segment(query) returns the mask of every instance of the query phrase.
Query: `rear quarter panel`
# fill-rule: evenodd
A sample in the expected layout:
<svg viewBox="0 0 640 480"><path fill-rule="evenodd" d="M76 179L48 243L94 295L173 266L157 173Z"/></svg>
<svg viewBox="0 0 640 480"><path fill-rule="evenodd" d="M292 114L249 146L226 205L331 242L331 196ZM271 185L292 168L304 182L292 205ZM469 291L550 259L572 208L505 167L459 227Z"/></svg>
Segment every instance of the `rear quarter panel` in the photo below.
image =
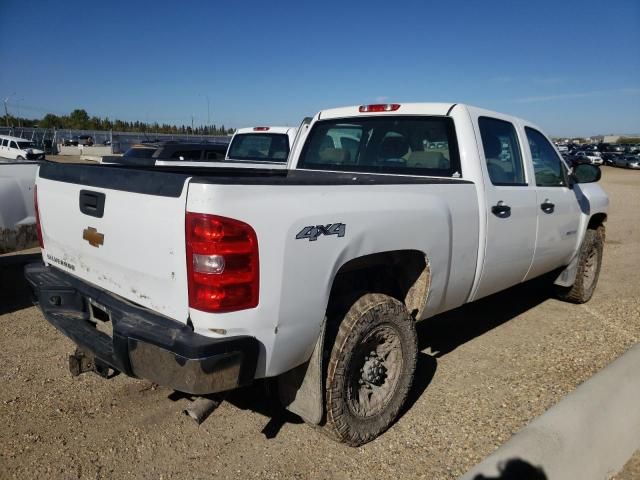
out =
<svg viewBox="0 0 640 480"><path fill-rule="evenodd" d="M333 280L340 267L350 260L368 254L397 250L417 250L426 254L432 273L431 286L424 318L462 304L468 297L475 273L478 247L478 208L475 185L467 182L455 182L448 184L410 185L214 185L191 183L187 200L187 211L221 215L244 221L255 229L258 237L260 261L260 298L258 308L223 314L206 314L193 309L189 314L198 333L215 336L210 329L225 329L228 336L246 334L256 336L263 346L257 370L257 376L274 376L308 360L314 347L325 313ZM343 222L346 226L346 236L321 236L315 242L295 237L306 226L324 225Z"/></svg>

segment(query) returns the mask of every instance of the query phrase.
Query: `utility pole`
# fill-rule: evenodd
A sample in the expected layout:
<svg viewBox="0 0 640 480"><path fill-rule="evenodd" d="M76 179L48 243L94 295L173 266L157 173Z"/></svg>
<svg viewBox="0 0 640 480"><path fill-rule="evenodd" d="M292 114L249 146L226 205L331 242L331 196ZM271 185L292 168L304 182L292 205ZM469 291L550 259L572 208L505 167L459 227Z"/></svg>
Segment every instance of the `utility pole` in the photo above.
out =
<svg viewBox="0 0 640 480"><path fill-rule="evenodd" d="M5 98L4 101L5 119L5 123L8 128L9 125L9 121L8 123L9 117L8 109L7 105L9 98L15 95L16 94L15 92Z"/></svg>
<svg viewBox="0 0 640 480"><path fill-rule="evenodd" d="M210 96L206 95L207 103L207 129L209 128L210 124L210 104L209 97Z"/></svg>
<svg viewBox="0 0 640 480"><path fill-rule="evenodd" d="M6 97L4 100L5 119L6 128L7 127L9 126L8 121L8 110L7 106L8 98L10 97Z"/></svg>
<svg viewBox="0 0 640 480"><path fill-rule="evenodd" d="M210 99L208 94L198 94L198 96L203 96L206 98L207 106L207 122L206 127L207 125L207 131L209 130L210 126Z"/></svg>
<svg viewBox="0 0 640 480"><path fill-rule="evenodd" d="M20 114L20 101L23 101L24 99L25 98L21 98L17 100L17 114L19 127L22 127L22 122Z"/></svg>

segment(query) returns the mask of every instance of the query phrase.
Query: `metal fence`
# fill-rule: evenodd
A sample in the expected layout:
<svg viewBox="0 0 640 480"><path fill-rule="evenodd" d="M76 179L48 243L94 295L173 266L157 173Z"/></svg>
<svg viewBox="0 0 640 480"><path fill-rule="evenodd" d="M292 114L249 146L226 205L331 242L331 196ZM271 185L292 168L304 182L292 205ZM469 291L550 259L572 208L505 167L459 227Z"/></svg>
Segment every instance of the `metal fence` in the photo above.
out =
<svg viewBox="0 0 640 480"><path fill-rule="evenodd" d="M168 141L193 142L228 143L231 136L196 135L178 134L168 134L148 132L127 132L105 131L62 129L52 129L17 127L0 127L0 134L13 136L30 140L37 147L49 153L57 153L58 146L77 139L81 136L90 136L95 145L111 146L112 154L123 153L135 144L145 142L164 142Z"/></svg>

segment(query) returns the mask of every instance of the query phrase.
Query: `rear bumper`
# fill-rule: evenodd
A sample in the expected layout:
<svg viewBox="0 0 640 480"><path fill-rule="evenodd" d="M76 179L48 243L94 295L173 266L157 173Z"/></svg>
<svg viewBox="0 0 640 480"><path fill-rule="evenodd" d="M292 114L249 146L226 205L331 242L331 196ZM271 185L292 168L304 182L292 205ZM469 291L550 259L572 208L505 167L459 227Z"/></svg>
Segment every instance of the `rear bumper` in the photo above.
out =
<svg viewBox="0 0 640 480"><path fill-rule="evenodd" d="M188 326L128 302L56 269L38 263L25 266L25 276L33 290L35 301L49 322L81 348L112 368L128 375L146 379L190 394L205 394L229 390L251 382L254 378L259 346L256 338L245 336L217 339L195 334ZM95 318L96 307L108 314L112 328L112 336L97 329L95 324L101 322Z"/></svg>

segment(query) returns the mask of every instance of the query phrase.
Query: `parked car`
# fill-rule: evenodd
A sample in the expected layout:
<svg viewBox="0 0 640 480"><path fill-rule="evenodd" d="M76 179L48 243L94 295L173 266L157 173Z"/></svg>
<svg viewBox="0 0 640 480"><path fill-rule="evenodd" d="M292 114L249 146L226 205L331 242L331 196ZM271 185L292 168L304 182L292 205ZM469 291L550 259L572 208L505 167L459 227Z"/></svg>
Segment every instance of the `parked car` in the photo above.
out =
<svg viewBox="0 0 640 480"><path fill-rule="evenodd" d="M612 145L608 145L605 150L606 152L617 153L624 153L625 149L626 148L621 145L613 144Z"/></svg>
<svg viewBox="0 0 640 480"><path fill-rule="evenodd" d="M628 153L636 153L640 152L640 145L636 144L632 144L634 145L629 145L629 146L625 151Z"/></svg>
<svg viewBox="0 0 640 480"><path fill-rule="evenodd" d="M600 167L584 164L569 170L547 137L534 124L506 115L458 103L364 105L325 110L304 121L288 158L287 169L211 169L103 166L44 163L37 177L37 215L44 263L29 265L24 271L47 321L78 345L68 364L74 373L96 371L107 377L110 369L196 395L231 390L259 379L272 378L283 405L313 425L321 424L332 437L355 447L370 441L390 427L403 409L411 389L419 353L415 323L553 271L560 298L577 303L588 302L596 287L603 253L608 197L595 182L600 178ZM439 152L423 148L436 141L448 145ZM512 154L507 162L498 158L505 146Z"/></svg>
<svg viewBox="0 0 640 480"><path fill-rule="evenodd" d="M77 138L77 144L83 146L93 146L94 144L94 140L92 136L88 135L79 135Z"/></svg>
<svg viewBox="0 0 640 480"><path fill-rule="evenodd" d="M122 156L106 156L102 157L101 163L106 164L116 164L146 166L155 165L157 161L166 162L170 165L179 162L198 162L199 165L202 162L223 161L227 148L227 144L221 143L185 143L169 141L167 142L139 144L133 146Z"/></svg>
<svg viewBox="0 0 640 480"><path fill-rule="evenodd" d="M41 160L45 159L45 151L35 148L35 147L32 141L26 139L4 135L0 135L0 157L12 160Z"/></svg>
<svg viewBox="0 0 640 480"><path fill-rule="evenodd" d="M282 164L286 163L289 155L291 146L295 138L297 131L297 127L257 126L259 127L244 128L238 129L232 137L229 147L225 157L225 161L264 162L273 162Z"/></svg>
<svg viewBox="0 0 640 480"><path fill-rule="evenodd" d="M154 161L150 160L158 148L159 144L134 144L122 155L106 155L101 158L100 163L105 164L143 165L152 165Z"/></svg>
<svg viewBox="0 0 640 480"><path fill-rule="evenodd" d="M615 159L625 154L614 152L606 152L602 154L602 157L604 165L613 166L615 165Z"/></svg>
<svg viewBox="0 0 640 480"><path fill-rule="evenodd" d="M63 146L94 146L94 140L92 136L88 135L76 135L74 136L65 138L61 141Z"/></svg>
<svg viewBox="0 0 640 480"><path fill-rule="evenodd" d="M603 160L599 152L595 151L585 150L583 151L579 151L574 154L574 158L580 163L583 159L588 161L594 165L603 165Z"/></svg>
<svg viewBox="0 0 640 480"><path fill-rule="evenodd" d="M640 169L640 156L636 155L630 155L619 155L614 161L614 166L618 167L634 169Z"/></svg>

